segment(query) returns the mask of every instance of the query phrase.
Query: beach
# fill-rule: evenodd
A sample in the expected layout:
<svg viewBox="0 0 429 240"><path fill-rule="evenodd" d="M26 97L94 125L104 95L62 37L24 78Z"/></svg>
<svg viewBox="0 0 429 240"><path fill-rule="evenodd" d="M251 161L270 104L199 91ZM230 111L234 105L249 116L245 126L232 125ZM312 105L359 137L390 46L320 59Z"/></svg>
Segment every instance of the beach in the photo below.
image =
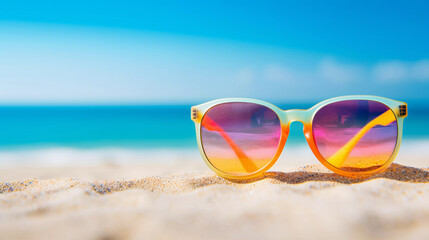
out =
<svg viewBox="0 0 429 240"><path fill-rule="evenodd" d="M365 179L349 179L332 173L317 162L305 146L288 147L273 168L262 177L248 181L232 182L218 177L207 168L197 152L190 150L177 150L126 151L110 150L109 154L104 151L51 150L12 154L3 152L2 157L8 156L23 159L27 156L34 156L38 161L11 164L0 169L0 227L1 239L245 239L343 239L426 239L429 233L427 226L429 222L429 174L427 166L429 156L420 149L427 142L416 142L412 144L405 144L394 165L384 173ZM66 155L70 158L99 158L99 161L68 163ZM58 158L64 151L62 164L53 165L47 157ZM138 156L146 159L140 162Z"/></svg>
<svg viewBox="0 0 429 240"><path fill-rule="evenodd" d="M429 1L358 2L334 1L198 1L187 4L182 1L49 1L1 1L0 13L0 240L169 240L412 240L429 240L429 16ZM220 177L215 173L240 179L231 181ZM373 173L384 172L358 178L354 175ZM341 176L328 169L355 177Z"/></svg>

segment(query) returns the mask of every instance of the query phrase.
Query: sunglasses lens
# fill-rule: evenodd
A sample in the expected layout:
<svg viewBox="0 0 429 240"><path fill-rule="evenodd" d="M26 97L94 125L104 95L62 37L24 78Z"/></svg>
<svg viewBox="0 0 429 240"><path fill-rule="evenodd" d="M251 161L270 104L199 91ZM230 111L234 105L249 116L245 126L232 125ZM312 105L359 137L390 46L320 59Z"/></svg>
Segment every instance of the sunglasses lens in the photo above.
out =
<svg viewBox="0 0 429 240"><path fill-rule="evenodd" d="M236 175L247 175L261 169L269 163L276 154L281 136L281 126L280 121L276 113L268 107L252 103L231 102L217 105L211 108L203 117L201 125L201 136L203 149L207 158L214 167L223 172Z"/></svg>
<svg viewBox="0 0 429 240"><path fill-rule="evenodd" d="M363 100L348 100L329 104L318 110L313 120L313 135L315 143L320 153L328 163L341 170L351 172L362 172L374 170L388 162L395 149L398 136L398 128L396 118L390 108L383 104L375 101Z"/></svg>

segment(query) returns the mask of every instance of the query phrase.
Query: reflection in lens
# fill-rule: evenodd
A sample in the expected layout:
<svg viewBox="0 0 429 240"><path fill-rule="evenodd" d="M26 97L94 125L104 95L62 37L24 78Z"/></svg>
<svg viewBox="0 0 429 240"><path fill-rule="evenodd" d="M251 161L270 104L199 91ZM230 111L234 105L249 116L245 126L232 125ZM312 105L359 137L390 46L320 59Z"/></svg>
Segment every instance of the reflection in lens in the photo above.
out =
<svg viewBox="0 0 429 240"><path fill-rule="evenodd" d="M229 174L244 175L258 171L268 164L276 154L281 136L281 126L279 118L274 111L267 107L252 103L233 102L216 105L207 112L202 119L201 128L201 136L203 149L209 162L219 170Z"/></svg>
<svg viewBox="0 0 429 240"><path fill-rule="evenodd" d="M388 161L395 150L398 132L396 117L388 107L381 103L375 101L363 100L348 100L329 104L317 111L312 123L314 141L320 153L329 163L335 167L345 171L355 172L375 170Z"/></svg>

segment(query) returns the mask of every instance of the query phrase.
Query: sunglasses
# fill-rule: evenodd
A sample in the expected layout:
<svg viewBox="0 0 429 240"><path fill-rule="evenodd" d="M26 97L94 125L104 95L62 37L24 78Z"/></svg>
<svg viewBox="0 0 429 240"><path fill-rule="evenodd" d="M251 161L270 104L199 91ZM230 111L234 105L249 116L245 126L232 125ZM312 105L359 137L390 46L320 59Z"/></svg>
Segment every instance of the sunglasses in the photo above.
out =
<svg viewBox="0 0 429 240"><path fill-rule="evenodd" d="M195 122L198 145L203 158L209 167L219 176L229 179L246 179L256 177L267 171L276 161L282 152L288 136L290 124L295 121L303 122L304 126L304 135L313 153L322 164L335 173L351 177L366 176L382 172L390 166L398 152L401 142L403 121L407 114L407 103L374 96L345 96L326 100L307 110L283 110L267 102L252 99L238 98L217 99L191 108L191 118Z"/></svg>

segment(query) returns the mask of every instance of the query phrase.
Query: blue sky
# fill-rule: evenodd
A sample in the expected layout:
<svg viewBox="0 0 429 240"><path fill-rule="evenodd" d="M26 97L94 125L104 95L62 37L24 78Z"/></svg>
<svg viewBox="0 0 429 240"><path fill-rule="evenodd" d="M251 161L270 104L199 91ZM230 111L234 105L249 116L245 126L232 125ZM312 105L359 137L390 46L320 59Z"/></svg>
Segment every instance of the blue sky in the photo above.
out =
<svg viewBox="0 0 429 240"><path fill-rule="evenodd" d="M405 1L362 1L350 3L343 1L294 1L222 1L157 1L151 4L140 1L122 1L118 2L98 1L74 1L70 4L57 1L18 2L11 1L0 4L0 103L185 103L202 101L223 97L251 97L274 101L312 101L340 95L355 94L371 94L406 100L429 100L429 1L416 1L412 3Z"/></svg>

